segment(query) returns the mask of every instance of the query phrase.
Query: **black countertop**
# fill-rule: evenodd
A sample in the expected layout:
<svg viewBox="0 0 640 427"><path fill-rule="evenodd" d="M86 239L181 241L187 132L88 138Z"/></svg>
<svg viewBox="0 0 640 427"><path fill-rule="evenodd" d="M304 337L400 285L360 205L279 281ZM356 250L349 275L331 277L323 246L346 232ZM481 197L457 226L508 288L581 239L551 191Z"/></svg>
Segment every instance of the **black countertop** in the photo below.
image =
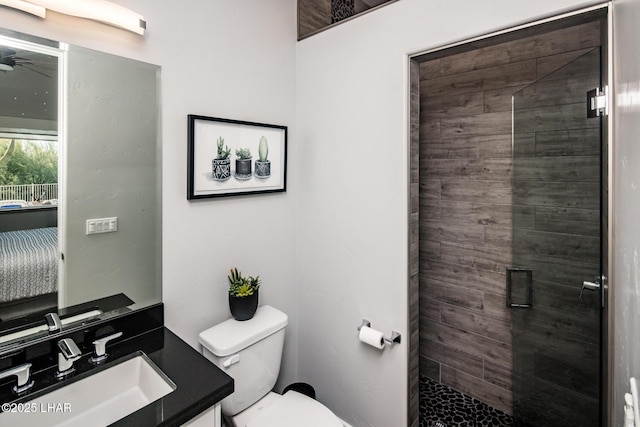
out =
<svg viewBox="0 0 640 427"><path fill-rule="evenodd" d="M84 354L74 365L76 372L63 381L57 381L53 375L53 368L44 369L32 376L36 384L28 395L18 399L2 399L2 401L25 402L99 372L130 358L141 350L178 386L174 391L111 425L114 427L179 426L210 408L234 391L233 379L165 327L159 327L124 340L115 340L106 345L109 357L105 363L95 366L88 361L88 353Z"/></svg>
<svg viewBox="0 0 640 427"><path fill-rule="evenodd" d="M143 351L177 386L176 390L130 415L111 425L115 427L133 426L137 427L150 426L179 426L198 415L232 393L234 389L233 379L166 328L160 328L109 348L112 364L117 363L119 358L123 358L137 351Z"/></svg>

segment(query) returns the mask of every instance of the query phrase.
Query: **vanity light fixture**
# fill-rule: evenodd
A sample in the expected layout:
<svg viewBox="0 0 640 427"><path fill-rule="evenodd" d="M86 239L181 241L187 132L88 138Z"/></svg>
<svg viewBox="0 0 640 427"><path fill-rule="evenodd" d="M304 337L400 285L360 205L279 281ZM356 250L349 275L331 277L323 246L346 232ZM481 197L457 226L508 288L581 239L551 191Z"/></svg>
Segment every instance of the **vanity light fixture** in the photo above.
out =
<svg viewBox="0 0 640 427"><path fill-rule="evenodd" d="M101 22L133 32L138 34L143 35L146 29L146 22L143 16L124 7L110 2L106 0L31 0L27 1L21 0L0 0L0 4L27 12L41 17L45 17L45 10L48 9L59 13ZM41 14L34 12L41 12Z"/></svg>
<svg viewBox="0 0 640 427"><path fill-rule="evenodd" d="M43 7L26 1L20 0L0 0L0 5L20 10L27 13L37 16L41 18L45 18L46 14L46 9Z"/></svg>

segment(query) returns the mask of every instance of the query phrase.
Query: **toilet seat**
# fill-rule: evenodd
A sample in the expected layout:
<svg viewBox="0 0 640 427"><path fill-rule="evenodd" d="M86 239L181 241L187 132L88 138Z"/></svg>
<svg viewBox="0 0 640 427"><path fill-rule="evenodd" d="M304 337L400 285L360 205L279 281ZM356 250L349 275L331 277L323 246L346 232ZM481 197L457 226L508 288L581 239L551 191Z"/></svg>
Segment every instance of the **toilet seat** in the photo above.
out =
<svg viewBox="0 0 640 427"><path fill-rule="evenodd" d="M298 427L302 426L309 427L344 427L341 421L326 407L319 402L309 397L292 390L286 393L269 406L262 411L259 415L247 422L246 427Z"/></svg>

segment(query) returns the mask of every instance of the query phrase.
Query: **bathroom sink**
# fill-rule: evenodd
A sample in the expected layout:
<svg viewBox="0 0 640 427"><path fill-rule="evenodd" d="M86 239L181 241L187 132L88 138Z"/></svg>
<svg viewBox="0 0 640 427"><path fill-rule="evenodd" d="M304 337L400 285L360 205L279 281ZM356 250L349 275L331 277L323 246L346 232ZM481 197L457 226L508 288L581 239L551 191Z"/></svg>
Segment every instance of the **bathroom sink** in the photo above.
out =
<svg viewBox="0 0 640 427"><path fill-rule="evenodd" d="M176 385L142 352L137 352L135 356L114 366L32 400L13 406L14 412L3 412L0 416L0 425L23 425L33 427L67 427L106 426L142 408L176 389Z"/></svg>

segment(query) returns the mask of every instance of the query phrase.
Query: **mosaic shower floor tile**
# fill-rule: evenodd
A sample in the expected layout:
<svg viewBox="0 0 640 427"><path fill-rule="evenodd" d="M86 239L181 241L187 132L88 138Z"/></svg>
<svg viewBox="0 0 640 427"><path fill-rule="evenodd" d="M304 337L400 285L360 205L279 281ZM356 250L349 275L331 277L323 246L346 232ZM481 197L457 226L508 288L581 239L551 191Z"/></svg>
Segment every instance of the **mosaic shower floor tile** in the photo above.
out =
<svg viewBox="0 0 640 427"><path fill-rule="evenodd" d="M420 375L420 427L513 427L512 417L477 400L452 389L425 376Z"/></svg>

